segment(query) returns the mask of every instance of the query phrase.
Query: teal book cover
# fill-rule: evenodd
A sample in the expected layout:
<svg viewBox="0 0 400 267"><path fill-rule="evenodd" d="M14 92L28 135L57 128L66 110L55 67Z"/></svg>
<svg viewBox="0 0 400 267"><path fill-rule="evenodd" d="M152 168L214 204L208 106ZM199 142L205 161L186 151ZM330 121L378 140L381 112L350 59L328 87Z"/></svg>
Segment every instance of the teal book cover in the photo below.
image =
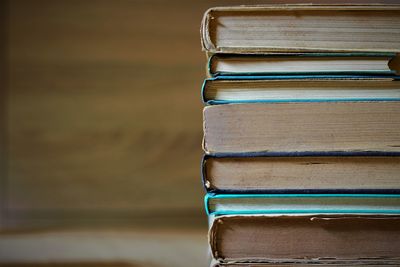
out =
<svg viewBox="0 0 400 267"><path fill-rule="evenodd" d="M396 194L209 194L205 195L205 209L208 215L218 216L223 215L263 214L396 214L400 215L400 195Z"/></svg>
<svg viewBox="0 0 400 267"><path fill-rule="evenodd" d="M311 75L387 75L395 74L397 72L389 67L389 63L396 57L396 53L386 52L368 52L334 53L336 52L326 53L311 52L309 53L280 53L258 54L235 54L217 53L210 56L207 65L208 74L213 77L220 76L239 76L288 75L300 75L304 74ZM380 63L379 68L377 62Z"/></svg>
<svg viewBox="0 0 400 267"><path fill-rule="evenodd" d="M231 104L240 103L273 103L316 102L340 102L363 101L400 101L400 90L398 82L400 76L396 75L370 75L372 74L356 75L352 74L332 75L303 74L299 75L286 74L288 75L246 76L218 76L205 79L201 88L201 98L205 105Z"/></svg>

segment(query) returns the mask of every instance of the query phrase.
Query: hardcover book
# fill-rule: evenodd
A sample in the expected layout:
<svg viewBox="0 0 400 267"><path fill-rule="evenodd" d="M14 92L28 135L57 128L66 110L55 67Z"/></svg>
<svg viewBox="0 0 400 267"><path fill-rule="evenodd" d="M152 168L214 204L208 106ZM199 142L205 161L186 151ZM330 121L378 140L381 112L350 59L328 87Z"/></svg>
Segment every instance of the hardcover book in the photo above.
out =
<svg viewBox="0 0 400 267"><path fill-rule="evenodd" d="M202 45L208 56L208 78L203 82L202 97L206 106L203 111L203 145L202 178L207 193L204 200L206 213L209 217L209 240L213 267L270 266L400 266L400 88L396 72L399 68L400 38L400 5L369 4L319 5L308 4L290 5L276 5L224 7L211 8L205 13L201 28Z"/></svg>
<svg viewBox="0 0 400 267"><path fill-rule="evenodd" d="M205 198L205 205L207 214L214 216L236 214L304 214L396 214L400 214L400 194L207 194Z"/></svg>
<svg viewBox="0 0 400 267"><path fill-rule="evenodd" d="M210 105L217 104L242 103L273 102L299 102L322 101L389 101L400 100L400 83L393 79L399 76L312 76L308 75L298 76L293 76L270 76L261 78L257 76L240 77L234 76L221 76L214 78L206 79L203 85L202 92L203 102Z"/></svg>
<svg viewBox="0 0 400 267"><path fill-rule="evenodd" d="M346 267L363 266L368 263L368 267L392 266L397 266L396 261L374 260L369 260L365 262L361 260L357 261L338 261L326 260L322 259L317 261L309 261L309 263L296 263L296 267L312 267L321 266L342 267ZM210 266L211 267L284 267L293 266L293 262L284 262L280 263L266 262L251 262L253 263L245 262L231 262L227 263L222 261L212 260Z"/></svg>
<svg viewBox="0 0 400 267"><path fill-rule="evenodd" d="M303 53L269 54L215 54L210 57L208 63L209 76L230 75L249 75L304 74L377 74L395 74L397 69L399 68L397 60L393 60L397 54L394 53Z"/></svg>
<svg viewBox="0 0 400 267"><path fill-rule="evenodd" d="M236 104L205 106L203 113L204 141L203 146L206 153L270 152L329 151L343 151L348 152L365 151L400 152L400 101L352 102L323 102L304 102Z"/></svg>
<svg viewBox="0 0 400 267"><path fill-rule="evenodd" d="M202 170L203 184L208 192L223 193L343 193L400 193L400 153L374 153L370 152L342 153L325 152L323 153L265 153L257 155L253 154L227 154L205 155L202 164Z"/></svg>
<svg viewBox="0 0 400 267"><path fill-rule="evenodd" d="M210 8L204 15L201 28L201 38L204 50L213 53L257 53L323 51L355 52L400 52L400 5L381 5L377 4L365 5L321 5L301 4L297 5L246 6Z"/></svg>
<svg viewBox="0 0 400 267"><path fill-rule="evenodd" d="M253 262L275 264L318 264L322 263L329 264L357 264L364 266L371 264L380 265L386 263L400 265L400 217L396 215L348 215L344 214L332 215L315 214L292 216L282 215L236 215L215 217L212 221L209 233L209 239L212 255L218 262L233 263L246 263Z"/></svg>

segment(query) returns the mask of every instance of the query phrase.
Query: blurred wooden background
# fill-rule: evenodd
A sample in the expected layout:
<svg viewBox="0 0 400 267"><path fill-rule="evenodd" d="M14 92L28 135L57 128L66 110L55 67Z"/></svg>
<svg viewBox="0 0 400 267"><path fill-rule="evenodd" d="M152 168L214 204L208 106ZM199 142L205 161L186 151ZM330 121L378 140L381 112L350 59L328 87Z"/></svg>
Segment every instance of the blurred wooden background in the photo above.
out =
<svg viewBox="0 0 400 267"><path fill-rule="evenodd" d="M32 227L112 223L192 225L206 226L202 204L203 192L199 176L200 166L202 130L200 87L205 74L206 57L201 50L199 29L202 16L206 9L212 6L244 3L236 0L219 1L107 0L84 1L76 0L1 1L1 52L0 171L0 218L3 229ZM265 3L265 1L246 1L246 4ZM302 1L277 1L287 3L297 3Z"/></svg>
<svg viewBox="0 0 400 267"><path fill-rule="evenodd" d="M2 222L4 227L23 227L110 222L146 223L159 219L158 224L179 222L205 224L202 203L203 192L199 176L202 130L200 88L204 74L205 57L200 47L199 30L201 16L211 2L165 1L46 1L17 1L2 3L8 12L3 12L5 46L2 51L6 57L8 90L2 92L3 123L2 128L2 167L1 185L2 201Z"/></svg>
<svg viewBox="0 0 400 267"><path fill-rule="evenodd" d="M19 229L55 226L107 225L116 224L140 225L207 226L202 201L204 193L199 177L202 133L202 104L200 100L200 88L205 75L206 56L201 50L199 29L203 13L212 6L242 3L235 0L226 1L100 0L91 1L71 0L14 0L1 2L2 67L0 147L0 169L1 229ZM250 4L263 1L249 1Z"/></svg>

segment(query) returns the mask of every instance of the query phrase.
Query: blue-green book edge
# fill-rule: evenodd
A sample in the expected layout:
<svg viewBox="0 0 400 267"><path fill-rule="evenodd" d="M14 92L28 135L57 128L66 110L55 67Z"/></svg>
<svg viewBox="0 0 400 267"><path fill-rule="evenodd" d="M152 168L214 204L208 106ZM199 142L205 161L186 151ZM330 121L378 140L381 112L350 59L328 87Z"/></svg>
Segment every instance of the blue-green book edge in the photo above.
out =
<svg viewBox="0 0 400 267"><path fill-rule="evenodd" d="M372 79L387 78L395 80L400 80L400 75L273 75L269 76L220 76L204 79L201 89L201 97L203 104L208 105L233 104L242 103L285 103L308 102L348 102L371 101L400 101L400 98L343 98L337 99L333 98L313 99L301 99L257 100L239 100L235 101L215 100L207 100L205 96L205 91L208 83L218 80L289 80L294 79L307 80L311 80L315 79L320 80L332 80L355 79Z"/></svg>
<svg viewBox="0 0 400 267"><path fill-rule="evenodd" d="M219 72L213 73L211 70L211 66L214 59L218 57L283 57L386 57L391 58L389 61L393 59L396 55L396 53L390 52L359 52L341 53L337 53L331 52L333 53L285 53L263 54L240 54L242 55L234 54L216 53L209 57L207 64L207 69L208 73L211 77L215 77L223 75L228 76L235 75L234 73L224 72ZM369 72L361 71L337 72L331 71L333 72L315 72L310 74L350 74L363 74L367 73L376 74L395 74L395 71L377 71ZM275 75L280 73L270 73L266 72L262 73L244 72L240 75L247 76ZM279 74L283 75L288 74L304 74L305 72L298 71L300 72L283 72Z"/></svg>
<svg viewBox="0 0 400 267"><path fill-rule="evenodd" d="M344 214L400 214L400 209L392 210L322 210L251 210L229 211L220 211L210 212L209 207L209 203L210 199L223 199L230 198L234 199L241 198L330 198L334 197L359 198L400 198L400 194L219 194L207 193L204 198L204 202L206 214L215 216L226 215L234 215L257 214L311 214L315 213Z"/></svg>

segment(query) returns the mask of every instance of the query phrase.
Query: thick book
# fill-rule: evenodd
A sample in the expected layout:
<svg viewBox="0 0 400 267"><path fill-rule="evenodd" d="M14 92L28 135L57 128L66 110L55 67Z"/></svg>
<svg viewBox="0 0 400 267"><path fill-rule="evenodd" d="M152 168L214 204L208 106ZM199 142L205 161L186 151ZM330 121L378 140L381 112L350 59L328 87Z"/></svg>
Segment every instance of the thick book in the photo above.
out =
<svg viewBox="0 0 400 267"><path fill-rule="evenodd" d="M370 152L344 153L335 153L325 152L323 153L281 153L245 154L205 155L202 162L202 173L203 183L207 192L220 193L400 193L400 153L374 153Z"/></svg>
<svg viewBox="0 0 400 267"><path fill-rule="evenodd" d="M262 215L254 215L240 216L236 215L215 217L210 224L209 239L212 255L217 262L230 264L242 263L238 266L259 266L257 265L246 265L246 263L257 263L261 266L269 266L265 263L275 266L282 264L299 264L303 266L307 264L326 265L351 266L352 264L363 266L387 264L396 266L400 266L400 217L396 215L353 215L339 214L335 216L316 214L293 216L283 214L274 216Z"/></svg>
<svg viewBox="0 0 400 267"><path fill-rule="evenodd" d="M203 148L207 153L273 152L330 151L342 151L346 152L367 151L400 152L400 101L342 102L317 102L258 103L246 104L233 104L206 106L203 112L203 125L204 133Z"/></svg>
<svg viewBox="0 0 400 267"><path fill-rule="evenodd" d="M378 4L366 5L321 5L301 4L299 5L280 5L221 7L211 8L204 15L201 28L201 39L204 51L215 53L248 53L283 52L328 51L351 52L355 51L374 52L400 52L400 5L382 5Z"/></svg>
<svg viewBox="0 0 400 267"><path fill-rule="evenodd" d="M206 79L202 88L202 98L204 103L211 105L217 104L236 103L273 102L306 102L323 100L326 101L353 101L357 100L370 101L389 101L400 100L400 83L397 76L339 76L302 76L263 76L263 80L258 76L222 76Z"/></svg>
<svg viewBox="0 0 400 267"><path fill-rule="evenodd" d="M208 71L210 76L228 75L265 75L288 74L382 74L395 74L399 66L398 59L394 60L396 53L357 53L303 53L281 54L213 54L208 61Z"/></svg>
<svg viewBox="0 0 400 267"><path fill-rule="evenodd" d="M400 194L207 194L205 197L205 204L206 214L214 216L236 214L400 214Z"/></svg>

